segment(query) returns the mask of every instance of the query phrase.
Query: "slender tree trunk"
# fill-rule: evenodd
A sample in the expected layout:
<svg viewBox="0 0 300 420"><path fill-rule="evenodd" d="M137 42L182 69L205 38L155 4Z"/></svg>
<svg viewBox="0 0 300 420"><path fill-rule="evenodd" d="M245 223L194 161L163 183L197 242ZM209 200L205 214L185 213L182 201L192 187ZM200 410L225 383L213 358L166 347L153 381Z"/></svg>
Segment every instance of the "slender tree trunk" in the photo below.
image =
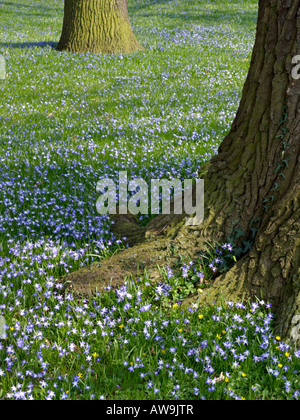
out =
<svg viewBox="0 0 300 420"><path fill-rule="evenodd" d="M127 0L65 0L63 28L61 38L58 46L58 50L62 50L82 53L86 52L101 53L129 53L142 48L138 42L132 30L128 13Z"/></svg>
<svg viewBox="0 0 300 420"><path fill-rule="evenodd" d="M221 144L218 155L211 160L205 182L205 221L199 226L186 227L184 222L185 216L160 216L150 223L143 236L156 235L154 239L144 241L102 263L72 274L69 278L77 291L93 291L98 284L111 281L117 283L130 273L137 275L137 270L145 267L153 280L158 278L157 264L171 265L175 257L172 252L172 244L176 244L179 253L187 255L195 260L206 241L232 241L241 248L241 257L235 266L225 274L219 277L203 296L203 301L216 300L222 295L231 299L252 298L256 297L271 301L277 314L277 329L279 333L300 343L300 143L300 81L295 81L291 76L293 56L299 54L300 40L300 0L260 0L257 35L248 76L244 88L241 103L230 133ZM141 238L139 230L139 243Z"/></svg>

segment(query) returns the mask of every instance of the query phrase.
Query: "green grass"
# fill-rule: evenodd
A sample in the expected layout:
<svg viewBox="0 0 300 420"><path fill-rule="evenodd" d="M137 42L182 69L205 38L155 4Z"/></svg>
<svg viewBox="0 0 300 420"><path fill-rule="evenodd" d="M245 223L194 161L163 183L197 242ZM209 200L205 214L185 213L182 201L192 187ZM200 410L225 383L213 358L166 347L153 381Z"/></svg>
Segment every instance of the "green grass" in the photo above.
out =
<svg viewBox="0 0 300 420"><path fill-rule="evenodd" d="M3 0L0 5L0 54L6 58L7 77L0 85L0 315L8 328L0 333L0 399L221 399L298 399L299 352L275 337L272 329L274 318L267 303L224 303L218 307L192 307L182 312L180 304L188 295L201 293L220 271L227 269L234 262L234 251L227 245L212 247L202 260L192 264L182 259L176 275L162 267L160 285L148 285L146 273L135 283L130 280L119 290L100 289L96 297L86 300L65 293L56 280L67 273L111 255L126 246L126 241L116 240L111 232L109 219L96 213L97 182L102 176L118 180L118 170L128 170L128 178L141 175L147 182L153 178L195 178L203 164L214 154L230 127L237 109L250 61L256 26L257 1L129 1L129 10L134 31L146 50L129 56L59 53L54 48L59 39L63 15L63 0L37 0L20 5L16 0Z"/></svg>
<svg viewBox="0 0 300 420"><path fill-rule="evenodd" d="M140 42L146 46L146 51L128 56L120 57L62 54L47 46L42 48L37 45L42 42L55 44L59 38L62 19L62 1L53 2L51 7L35 3L31 6L13 7L14 2L4 3L2 53L6 56L9 76L4 89L1 115L8 118L2 126L3 136L9 129L38 126L38 131L31 141L36 143L52 134L53 130L58 130L64 141L70 142L73 135L77 137L77 141L85 143L89 136L104 152L103 156L110 166L130 166L134 172L151 172L166 157L170 167L179 159L186 160L192 159L194 167L213 153L229 128L238 103L248 66L255 27L256 9L255 1L243 6L242 2L220 7L220 2L208 5L204 2L180 2L180 7L173 2L135 3L131 5L132 22ZM187 164L183 164L183 168L177 168L184 176ZM11 13L17 15L12 24Z"/></svg>

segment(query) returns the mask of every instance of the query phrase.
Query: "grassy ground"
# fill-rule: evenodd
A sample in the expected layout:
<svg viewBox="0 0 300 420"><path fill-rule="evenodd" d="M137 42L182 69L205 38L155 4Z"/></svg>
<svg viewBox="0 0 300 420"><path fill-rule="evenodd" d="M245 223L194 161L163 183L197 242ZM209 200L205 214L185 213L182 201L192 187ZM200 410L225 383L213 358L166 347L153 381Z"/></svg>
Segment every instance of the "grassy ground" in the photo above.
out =
<svg viewBox="0 0 300 420"><path fill-rule="evenodd" d="M69 272L111 254L127 244L113 237L108 218L97 214L95 205L97 200L96 183L103 176L118 180L118 170L128 170L128 179L138 175L148 181L153 178L191 178L196 176L203 163L216 153L219 144L228 131L236 112L249 64L256 26L257 2L253 0L228 2L199 0L128 1L133 29L146 50L129 56L78 55L57 52L54 48L59 39L63 14L63 0L36 0L20 5L17 0L3 0L0 4L0 54L6 58L7 78L0 81L0 312L0 325L0 329L0 399L260 399L298 399L299 352L291 348L272 333L273 316L269 304L262 302L234 304L228 301L219 307L202 308L192 307L186 312L180 311L180 302L189 294L201 289L232 255L230 245L226 244L211 252L206 263L182 264L180 277L163 270L159 286L151 287L144 276L135 284L128 280L120 290L102 290L90 301L80 300L62 292L55 280Z"/></svg>

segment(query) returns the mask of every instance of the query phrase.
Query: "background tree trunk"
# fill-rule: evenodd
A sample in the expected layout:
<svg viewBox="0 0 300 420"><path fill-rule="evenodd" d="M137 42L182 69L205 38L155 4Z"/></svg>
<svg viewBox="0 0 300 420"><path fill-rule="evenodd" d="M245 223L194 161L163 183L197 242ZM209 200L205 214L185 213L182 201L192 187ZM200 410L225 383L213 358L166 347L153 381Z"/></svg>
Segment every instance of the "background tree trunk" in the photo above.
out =
<svg viewBox="0 0 300 420"><path fill-rule="evenodd" d="M57 48L61 51L63 50L67 51L85 53L83 52L104 53L129 53L142 48L138 42L132 30L128 13L127 0L65 0L63 28L61 38Z"/></svg>
<svg viewBox="0 0 300 420"><path fill-rule="evenodd" d="M154 280L160 276L156 265L171 265L176 258L172 252L172 244L176 244L179 253L184 254L195 260L207 241L231 242L240 247L241 253L239 261L231 270L216 279L213 285L201 297L203 303L219 299L220 295L230 299L257 298L271 301L277 314L277 330L281 335L290 337L300 344L300 125L300 82L291 79L292 57L299 53L300 39L300 0L260 0L257 33L249 72L244 88L241 103L230 133L221 144L218 155L211 160L205 182L205 221L199 226L184 226L185 215L160 216L153 220L145 230L145 237L159 234L153 239L140 243L102 263L66 276L72 283L74 290L85 292L94 290L97 285L110 282L117 283L130 274L139 275L137 271L147 267L148 275Z"/></svg>

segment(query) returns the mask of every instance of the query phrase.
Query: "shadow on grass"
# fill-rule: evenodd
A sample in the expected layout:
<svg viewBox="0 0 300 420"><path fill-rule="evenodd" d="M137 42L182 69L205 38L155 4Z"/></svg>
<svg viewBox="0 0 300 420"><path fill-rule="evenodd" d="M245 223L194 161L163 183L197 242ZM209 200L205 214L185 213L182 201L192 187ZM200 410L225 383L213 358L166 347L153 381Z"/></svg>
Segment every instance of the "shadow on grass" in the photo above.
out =
<svg viewBox="0 0 300 420"><path fill-rule="evenodd" d="M0 48L37 48L35 47L39 48L52 47L50 48L56 49L58 42L50 41L44 41L40 42L26 42L20 43L22 42L16 43L9 43L11 42L1 43L0 41Z"/></svg>
<svg viewBox="0 0 300 420"><path fill-rule="evenodd" d="M248 27L256 24L257 18L257 12L248 11L243 13L238 11L218 10L219 11L214 10L210 12L208 11L205 12L193 11L186 12L184 11L178 13L172 11L156 12L151 11L147 12L140 12L139 15L141 17L145 17L155 19L171 19L180 20L184 22L187 22L202 24L206 26L215 25L222 23L228 24L229 23L236 24L240 25L244 27Z"/></svg>
<svg viewBox="0 0 300 420"><path fill-rule="evenodd" d="M24 1L17 3L15 2L2 0L1 3L2 6L6 6L8 8L7 12L19 16L30 15L38 17L54 17L58 15L63 9L63 4L59 7L52 6L50 2L47 6L36 3L37 4L28 2L28 4L23 2Z"/></svg>
<svg viewBox="0 0 300 420"><path fill-rule="evenodd" d="M130 4L128 8L131 16L137 13L139 17L145 17L149 19L174 19L174 23L180 21L184 23L201 24L207 26L214 25L218 25L221 23L230 23L248 27L250 26L256 25L257 17L257 11L232 9L229 8L221 2L216 2L216 8L210 10L205 8L208 0L200 0L196 1L191 0L189 6L185 9L179 2L178 7L169 7L169 4L177 4L172 0L140 0L138 3ZM243 5L245 0L236 0L235 3ZM161 5L159 9L153 9L153 5Z"/></svg>

